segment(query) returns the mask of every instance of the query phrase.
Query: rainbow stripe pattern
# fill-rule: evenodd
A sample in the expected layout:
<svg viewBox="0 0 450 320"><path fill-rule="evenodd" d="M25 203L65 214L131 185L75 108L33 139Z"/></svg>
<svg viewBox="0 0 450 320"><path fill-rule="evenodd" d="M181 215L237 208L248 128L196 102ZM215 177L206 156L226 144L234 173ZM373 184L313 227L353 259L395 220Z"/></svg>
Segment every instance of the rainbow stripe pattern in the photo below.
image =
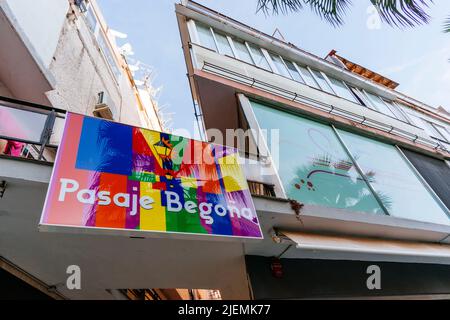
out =
<svg viewBox="0 0 450 320"><path fill-rule="evenodd" d="M63 137L58 153L41 220L41 225L136 231L212 235L261 239L262 235L258 219L246 181L239 164L237 150L233 148L211 144L181 137L80 115L68 113Z"/></svg>

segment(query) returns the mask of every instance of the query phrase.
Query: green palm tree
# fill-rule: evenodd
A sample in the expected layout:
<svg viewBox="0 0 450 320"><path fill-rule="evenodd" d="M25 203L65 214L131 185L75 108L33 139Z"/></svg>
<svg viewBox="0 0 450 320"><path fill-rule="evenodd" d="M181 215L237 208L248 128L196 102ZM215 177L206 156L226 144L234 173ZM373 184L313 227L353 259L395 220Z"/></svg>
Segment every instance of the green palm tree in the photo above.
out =
<svg viewBox="0 0 450 320"><path fill-rule="evenodd" d="M272 12L273 14L295 12L300 11L307 7L334 26L338 26L343 24L345 15L350 8L352 4L351 0L258 0L258 11L264 11L266 14ZM423 24L429 23L430 17L427 12L430 5L433 4L433 0L367 0L376 8L379 13L382 20L391 26L402 27L412 27ZM450 16L445 25L445 32L450 32Z"/></svg>

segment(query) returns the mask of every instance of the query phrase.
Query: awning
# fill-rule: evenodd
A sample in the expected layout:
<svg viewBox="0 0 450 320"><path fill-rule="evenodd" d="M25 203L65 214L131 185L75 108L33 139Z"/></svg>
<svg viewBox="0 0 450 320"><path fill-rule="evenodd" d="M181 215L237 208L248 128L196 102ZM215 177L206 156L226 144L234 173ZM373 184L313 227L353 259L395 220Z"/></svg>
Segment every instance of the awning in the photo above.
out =
<svg viewBox="0 0 450 320"><path fill-rule="evenodd" d="M344 236L335 236L312 234L297 232L279 230L276 235L283 241L292 241L298 249L303 249L359 253L366 253L407 256L434 257L450 258L450 245L435 243L413 242L395 240L363 238Z"/></svg>

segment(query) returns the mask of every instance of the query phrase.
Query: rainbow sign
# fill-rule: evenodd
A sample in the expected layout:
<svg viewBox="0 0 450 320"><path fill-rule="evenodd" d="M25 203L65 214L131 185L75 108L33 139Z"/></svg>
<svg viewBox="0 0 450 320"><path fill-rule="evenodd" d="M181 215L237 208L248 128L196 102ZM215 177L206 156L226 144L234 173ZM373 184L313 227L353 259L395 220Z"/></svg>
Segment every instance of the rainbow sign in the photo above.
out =
<svg viewBox="0 0 450 320"><path fill-rule="evenodd" d="M239 164L236 149L207 143L76 114L68 113L62 141L57 156L40 223L40 229L46 231L76 228L116 231L128 235L144 236L148 233L171 233L250 238L262 239L262 235L258 219L247 184Z"/></svg>

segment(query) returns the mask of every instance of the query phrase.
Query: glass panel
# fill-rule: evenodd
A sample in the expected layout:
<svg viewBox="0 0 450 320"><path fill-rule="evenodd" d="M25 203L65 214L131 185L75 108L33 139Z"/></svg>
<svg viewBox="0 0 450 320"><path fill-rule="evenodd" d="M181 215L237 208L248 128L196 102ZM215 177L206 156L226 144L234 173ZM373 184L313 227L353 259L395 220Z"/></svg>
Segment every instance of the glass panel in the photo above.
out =
<svg viewBox="0 0 450 320"><path fill-rule="evenodd" d="M442 137L444 141L446 141L450 142L450 134L445 127L432 123L433 127L439 132L440 136L441 137Z"/></svg>
<svg viewBox="0 0 450 320"><path fill-rule="evenodd" d="M292 62L285 59L284 60L286 65L293 79L299 82L304 83L304 81L296 68Z"/></svg>
<svg viewBox="0 0 450 320"><path fill-rule="evenodd" d="M51 145L58 146L60 143L62 139L63 132L65 123L65 120L66 119L57 117L56 116L55 121L53 128L52 135L51 135L49 144Z"/></svg>
<svg viewBox="0 0 450 320"><path fill-rule="evenodd" d="M215 35L219 49L220 53L226 55L233 57L234 57L234 55L229 42L228 41L227 37L225 35L215 32Z"/></svg>
<svg viewBox="0 0 450 320"><path fill-rule="evenodd" d="M197 24L197 29L200 40L200 44L203 46L215 51L217 51L216 45L213 36L209 27L199 24Z"/></svg>
<svg viewBox="0 0 450 320"><path fill-rule="evenodd" d="M352 87L351 89L354 94L355 94L362 105L368 108L373 109L374 109L372 105L368 100L368 99L362 91L356 88Z"/></svg>
<svg viewBox="0 0 450 320"><path fill-rule="evenodd" d="M396 217L415 220L449 225L450 221L443 209L436 201L419 179L409 165L403 158L397 149L393 146L363 137L347 132L339 130L340 134L365 174L370 178L370 182L385 206L391 215Z"/></svg>
<svg viewBox="0 0 450 320"><path fill-rule="evenodd" d="M86 15L87 22L89 29L93 32L95 32L97 24L97 19L95 14L93 10L91 5L89 5Z"/></svg>
<svg viewBox="0 0 450 320"><path fill-rule="evenodd" d="M442 136L436 128L429 122L425 120L420 118L423 124L422 126L425 130L429 136L440 139L444 138Z"/></svg>
<svg viewBox="0 0 450 320"><path fill-rule="evenodd" d="M270 66L265 57L263 53L260 48L250 44L249 46L253 55L253 56L256 60L256 65L267 70L271 71L271 70Z"/></svg>
<svg viewBox="0 0 450 320"><path fill-rule="evenodd" d="M305 80L306 84L312 87L319 89L318 83L316 81L310 72L307 68L302 66L298 66L304 80Z"/></svg>
<svg viewBox="0 0 450 320"><path fill-rule="evenodd" d="M248 63L253 64L255 64L254 63L250 54L245 43L238 40L235 40L234 42L236 50L237 50L238 58Z"/></svg>
<svg viewBox="0 0 450 320"><path fill-rule="evenodd" d="M366 183L358 173L349 157L339 142L331 127L318 123L284 112L252 102L253 109L261 129L267 129L269 135L271 129L279 130L280 141L275 143L269 138L267 142L278 167L278 171L283 185L289 198L297 200L303 203L370 213L383 214L382 210Z"/></svg>
<svg viewBox="0 0 450 320"><path fill-rule="evenodd" d="M322 74L322 73L316 70L312 70L312 71L322 90L332 94L335 94L330 86Z"/></svg>
<svg viewBox="0 0 450 320"><path fill-rule="evenodd" d="M330 77L329 78L334 90L338 96L359 104L359 102L346 85L343 81Z"/></svg>
<svg viewBox="0 0 450 320"><path fill-rule="evenodd" d="M102 33L101 32L98 38L98 43L108 63L116 78L117 79L119 79L121 75L121 72L116 62L116 60L114 54L109 46L104 34Z"/></svg>
<svg viewBox="0 0 450 320"><path fill-rule="evenodd" d="M280 56L274 54L270 54L271 58L274 63L279 74L280 74L286 77L291 78L291 77L288 70L284 64Z"/></svg>
<svg viewBox="0 0 450 320"><path fill-rule="evenodd" d="M377 110L384 114L392 117L396 117L392 111L389 108L383 101L381 98L373 94L369 93L367 93L367 95L370 101L374 106Z"/></svg>
<svg viewBox="0 0 450 320"><path fill-rule="evenodd" d="M386 102L389 106L392 112L395 114L396 118L405 122L409 123L409 121L405 114L402 111L400 106L395 103Z"/></svg>
<svg viewBox="0 0 450 320"><path fill-rule="evenodd" d="M409 118L411 119L414 125L420 128L425 129L425 125L423 120L419 117L414 114L410 113L408 113ZM425 131L428 133L426 129Z"/></svg>
<svg viewBox="0 0 450 320"><path fill-rule="evenodd" d="M39 143L41 138L42 132L45 126L47 115L28 111L11 108L0 105L0 135L13 138L31 141L34 142Z"/></svg>

